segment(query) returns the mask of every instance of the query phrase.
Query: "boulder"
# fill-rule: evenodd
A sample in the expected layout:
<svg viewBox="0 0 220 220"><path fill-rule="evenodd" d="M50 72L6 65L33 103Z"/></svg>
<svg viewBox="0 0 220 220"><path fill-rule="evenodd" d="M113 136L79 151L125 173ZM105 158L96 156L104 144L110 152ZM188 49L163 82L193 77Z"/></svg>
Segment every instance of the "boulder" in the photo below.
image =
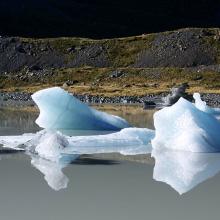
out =
<svg viewBox="0 0 220 220"><path fill-rule="evenodd" d="M186 99L187 100L192 102L193 98L192 95L188 94L186 91L187 87L188 89L189 87L188 83L184 83L180 85L181 86L171 88L171 93L169 94L164 98L163 97L164 104L170 106L168 105L172 105L174 104L182 97Z"/></svg>

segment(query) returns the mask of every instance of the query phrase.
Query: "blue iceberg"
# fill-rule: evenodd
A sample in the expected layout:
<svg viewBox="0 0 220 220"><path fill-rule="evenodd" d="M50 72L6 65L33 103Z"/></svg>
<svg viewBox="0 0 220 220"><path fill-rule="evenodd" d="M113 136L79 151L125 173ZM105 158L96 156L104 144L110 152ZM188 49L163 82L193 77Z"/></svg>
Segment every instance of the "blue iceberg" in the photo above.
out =
<svg viewBox="0 0 220 220"><path fill-rule="evenodd" d="M58 87L55 87L46 89L37 92L32 95L32 98L37 105L40 111L40 114L36 121L36 122L40 127L48 129L57 129L92 130L111 130L116 131L120 130L124 128L131 127L127 121L117 116L112 115L102 112L96 110L83 103L73 96L66 91Z"/></svg>

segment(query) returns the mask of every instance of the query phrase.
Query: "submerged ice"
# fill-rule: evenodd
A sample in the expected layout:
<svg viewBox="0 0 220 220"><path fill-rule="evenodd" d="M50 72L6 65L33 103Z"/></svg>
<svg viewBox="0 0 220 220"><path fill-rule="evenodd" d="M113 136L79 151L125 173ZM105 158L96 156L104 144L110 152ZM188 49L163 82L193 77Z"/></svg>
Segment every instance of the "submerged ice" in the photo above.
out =
<svg viewBox="0 0 220 220"><path fill-rule="evenodd" d="M83 103L73 96L66 91L58 87L54 87L52 88L45 89L37 92L32 95L32 98L39 108L40 114L36 122L40 127L48 129L64 129L87 130L119 130L130 126L128 122L120 117L112 115L102 112L96 110Z"/></svg>

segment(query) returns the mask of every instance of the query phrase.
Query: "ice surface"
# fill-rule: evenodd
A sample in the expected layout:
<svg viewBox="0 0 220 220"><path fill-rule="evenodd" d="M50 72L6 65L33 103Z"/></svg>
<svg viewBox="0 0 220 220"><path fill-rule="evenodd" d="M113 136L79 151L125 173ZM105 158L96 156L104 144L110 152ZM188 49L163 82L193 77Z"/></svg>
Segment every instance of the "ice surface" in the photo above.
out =
<svg viewBox="0 0 220 220"><path fill-rule="evenodd" d="M38 141L36 145L35 151L40 157L48 159L52 161L59 161L62 156L61 152L67 147L69 146L68 139L67 141L66 137L59 132L54 132L48 131L50 132L45 132L44 134L40 136ZM35 144L34 142L33 145Z"/></svg>
<svg viewBox="0 0 220 220"><path fill-rule="evenodd" d="M129 155L151 153L151 141L155 134L155 131L145 128L126 128L118 132L110 134L104 135L85 136L81 136L67 137L70 147L65 148L63 152L68 153L84 154L103 153L120 153L124 155Z"/></svg>
<svg viewBox="0 0 220 220"><path fill-rule="evenodd" d="M153 149L152 155L155 159L155 165L153 175L153 177L155 180L164 182L168 184L173 188L180 194L186 193L200 183L207 179L212 177L217 174L220 170L220 153L196 153L180 151L166 150L157 150Z"/></svg>
<svg viewBox="0 0 220 220"><path fill-rule="evenodd" d="M26 134L14 136L0 136L0 145L4 145L3 146L8 148L17 149L21 150L20 145L21 145L29 141L35 137L36 135L37 134L33 134L29 133L31 134Z"/></svg>
<svg viewBox="0 0 220 220"><path fill-rule="evenodd" d="M220 151L220 137L219 133L220 129L220 123L213 115L200 110L196 106L190 102L182 98L181 97L177 103L170 107L166 107L159 111L154 114L154 124L156 131L155 137L152 141L152 147L156 149L165 148L176 150L181 150L195 152L216 152Z"/></svg>
<svg viewBox="0 0 220 220"><path fill-rule="evenodd" d="M32 152L37 153L41 157L47 159L51 161L58 162L62 159L64 154L73 155L87 154L98 153L111 153L115 152L127 155L142 154L151 152L151 141L155 134L155 131L145 128L125 128L118 132L113 133L104 135L80 136L67 136L62 134L58 131L49 131L45 130L41 131L34 135L30 134L22 135L22 139L18 136L0 137L0 142L5 146L10 147L16 149L20 146L26 146L26 150Z"/></svg>
<svg viewBox="0 0 220 220"><path fill-rule="evenodd" d="M96 110L83 103L70 94L64 90L58 87L54 87L52 88L45 89L37 92L32 95L32 98L38 106L40 110L40 114L36 121L36 122L40 127L50 129L64 129L87 130L119 130L127 127L131 127L127 121L119 117L102 112Z"/></svg>

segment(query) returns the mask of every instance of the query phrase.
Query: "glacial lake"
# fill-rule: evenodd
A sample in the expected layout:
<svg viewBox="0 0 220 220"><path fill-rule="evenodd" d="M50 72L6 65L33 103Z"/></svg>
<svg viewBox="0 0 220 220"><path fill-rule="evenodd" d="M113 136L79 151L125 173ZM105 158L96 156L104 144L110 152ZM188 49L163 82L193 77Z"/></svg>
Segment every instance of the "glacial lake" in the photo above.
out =
<svg viewBox="0 0 220 220"><path fill-rule="evenodd" d="M163 182L158 182L153 179L154 159L147 155L125 156L117 154L84 155L68 165L61 167L55 165L49 161L43 160L33 155L28 155L22 152L0 149L0 172L1 176L0 199L0 220L7 220L37 220L41 219L51 220L70 219L83 220L87 219L96 220L136 220L143 219L184 220L188 219L197 220L219 220L220 212L220 156L216 154L202 154L195 156L189 153L180 154L177 152L161 159L164 164L163 168L159 163L158 168L172 184L185 183L180 189L189 187L189 191L181 195L169 185ZM38 115L36 111L14 109L8 110L0 109L0 135L18 135L31 132L35 132L40 129L34 122ZM155 110L144 110L140 107L134 106L99 106L99 109L123 117L135 126L153 128L153 114ZM178 159L181 163L169 164L169 158ZM191 186L186 185L192 181Z"/></svg>

